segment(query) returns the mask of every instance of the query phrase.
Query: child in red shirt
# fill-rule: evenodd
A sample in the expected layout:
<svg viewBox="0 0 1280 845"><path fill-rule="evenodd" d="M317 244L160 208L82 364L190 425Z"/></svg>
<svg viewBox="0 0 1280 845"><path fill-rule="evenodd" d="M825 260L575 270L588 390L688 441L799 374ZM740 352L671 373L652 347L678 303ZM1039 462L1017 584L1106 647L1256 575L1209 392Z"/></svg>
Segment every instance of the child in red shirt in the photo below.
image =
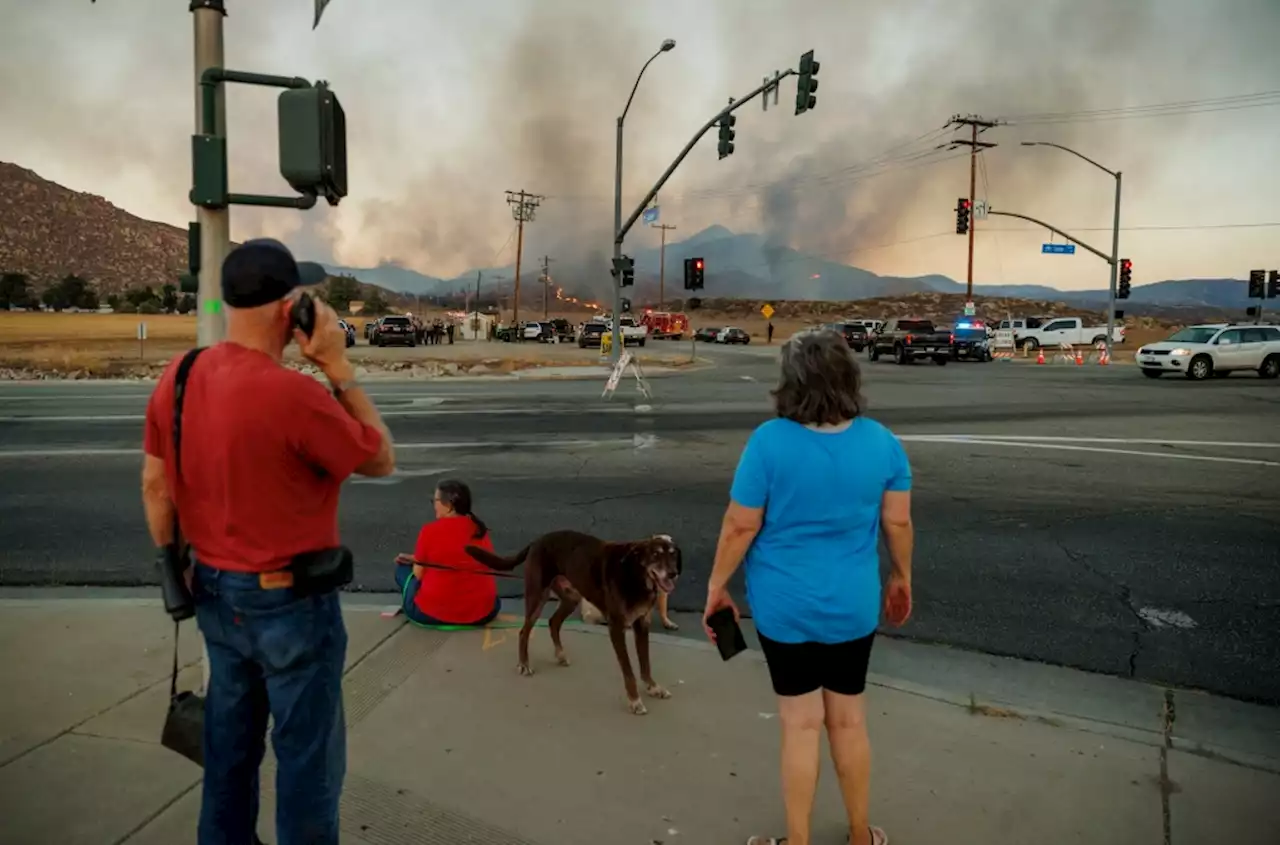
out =
<svg viewBox="0 0 1280 845"><path fill-rule="evenodd" d="M397 565L396 582L402 592L403 611L410 620L427 625L455 625L484 626L496 618L501 606L491 568L468 556L464 546L473 545L492 551L493 547L487 527L472 511L471 492L466 484L457 480L444 480L437 486L432 500L436 519L423 525L418 537L413 556L415 563ZM424 568L423 563L436 565Z"/></svg>

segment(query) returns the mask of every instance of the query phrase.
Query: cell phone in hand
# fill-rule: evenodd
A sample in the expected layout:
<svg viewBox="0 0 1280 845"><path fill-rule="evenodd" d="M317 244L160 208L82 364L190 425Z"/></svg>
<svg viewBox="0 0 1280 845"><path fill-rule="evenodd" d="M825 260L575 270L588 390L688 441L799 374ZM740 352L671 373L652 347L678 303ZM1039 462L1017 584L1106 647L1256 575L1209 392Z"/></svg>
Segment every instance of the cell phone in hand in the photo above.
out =
<svg viewBox="0 0 1280 845"><path fill-rule="evenodd" d="M304 292L296 300L291 310L291 320L294 327L300 330L309 338L314 332L316 320L316 310L314 301L310 295Z"/></svg>
<svg viewBox="0 0 1280 845"><path fill-rule="evenodd" d="M748 648L745 639L732 608L723 608L708 617L707 622L715 636L716 644L723 660L727 661Z"/></svg>

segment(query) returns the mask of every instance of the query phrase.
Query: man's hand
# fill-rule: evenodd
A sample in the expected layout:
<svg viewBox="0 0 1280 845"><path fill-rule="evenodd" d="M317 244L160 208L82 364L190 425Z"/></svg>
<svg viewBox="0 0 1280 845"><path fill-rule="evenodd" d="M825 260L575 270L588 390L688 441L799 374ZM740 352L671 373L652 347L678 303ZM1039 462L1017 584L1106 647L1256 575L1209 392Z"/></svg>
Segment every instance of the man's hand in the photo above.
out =
<svg viewBox="0 0 1280 845"><path fill-rule="evenodd" d="M294 338L304 356L318 367L332 381L340 381L350 377L351 367L346 357L346 334L339 325L337 315L330 306L318 299L313 297L315 308L315 326L310 339L298 329L294 329Z"/></svg>

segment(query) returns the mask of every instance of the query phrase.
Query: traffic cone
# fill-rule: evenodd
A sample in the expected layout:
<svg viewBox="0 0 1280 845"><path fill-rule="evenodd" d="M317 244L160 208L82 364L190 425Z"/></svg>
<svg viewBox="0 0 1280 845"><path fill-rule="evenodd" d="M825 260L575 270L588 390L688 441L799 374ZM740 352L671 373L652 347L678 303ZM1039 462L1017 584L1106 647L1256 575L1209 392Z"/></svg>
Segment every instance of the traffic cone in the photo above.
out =
<svg viewBox="0 0 1280 845"><path fill-rule="evenodd" d="M1099 358L1099 365L1109 365L1109 357L1106 349L1104 345L1100 351Z"/></svg>
<svg viewBox="0 0 1280 845"><path fill-rule="evenodd" d="M1081 350L1077 349L1076 352L1075 363L1079 366L1084 364L1082 352Z"/></svg>
<svg viewBox="0 0 1280 845"><path fill-rule="evenodd" d="M1042 347L1038 352L1036 363L1039 365L1045 364L1045 359Z"/></svg>

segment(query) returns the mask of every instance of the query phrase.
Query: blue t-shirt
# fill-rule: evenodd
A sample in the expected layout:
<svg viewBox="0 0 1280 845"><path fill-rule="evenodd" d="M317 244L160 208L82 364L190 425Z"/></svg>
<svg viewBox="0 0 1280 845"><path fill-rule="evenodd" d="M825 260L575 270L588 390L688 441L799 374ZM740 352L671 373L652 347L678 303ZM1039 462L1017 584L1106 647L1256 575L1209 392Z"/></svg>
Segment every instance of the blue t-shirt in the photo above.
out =
<svg viewBox="0 0 1280 845"><path fill-rule="evenodd" d="M731 500L745 507L764 508L764 522L744 561L748 597L757 630L775 641L837 643L868 636L878 625L881 600L878 542L883 493L911 490L911 469L899 440L880 423L859 416L844 430L818 431L782 417L763 423L754 431L742 453L732 485Z"/></svg>

